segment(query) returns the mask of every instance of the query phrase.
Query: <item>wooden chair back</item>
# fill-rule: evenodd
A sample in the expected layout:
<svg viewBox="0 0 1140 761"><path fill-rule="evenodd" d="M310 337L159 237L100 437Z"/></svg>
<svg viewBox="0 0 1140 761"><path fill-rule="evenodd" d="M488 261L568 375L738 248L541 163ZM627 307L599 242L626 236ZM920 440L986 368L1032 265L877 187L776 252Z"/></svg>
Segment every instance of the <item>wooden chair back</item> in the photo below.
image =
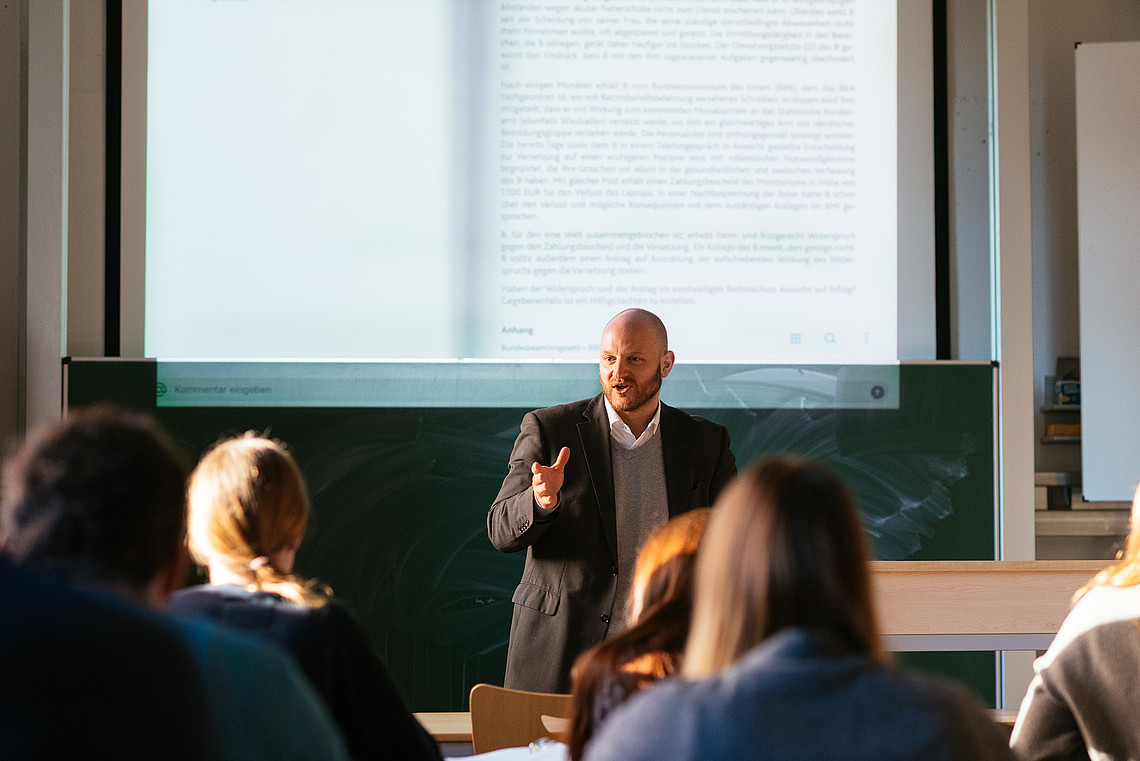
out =
<svg viewBox="0 0 1140 761"><path fill-rule="evenodd" d="M469 697L471 718L473 751L477 754L510 747L527 746L530 742L550 734L543 724L542 716L567 717L570 711L570 694L543 693L515 690L484 683L473 685Z"/></svg>

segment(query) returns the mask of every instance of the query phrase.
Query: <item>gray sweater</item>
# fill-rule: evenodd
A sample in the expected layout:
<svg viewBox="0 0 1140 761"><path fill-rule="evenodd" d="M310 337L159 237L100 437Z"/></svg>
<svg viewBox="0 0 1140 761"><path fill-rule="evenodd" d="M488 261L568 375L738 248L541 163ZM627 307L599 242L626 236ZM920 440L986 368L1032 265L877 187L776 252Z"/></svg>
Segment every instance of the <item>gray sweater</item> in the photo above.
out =
<svg viewBox="0 0 1140 761"><path fill-rule="evenodd" d="M1111 761L1140 758L1140 638L1140 620L1134 618L1140 606L1140 587L1095 587L1072 609L1047 653L1035 662L1036 674L1023 701L1010 743L1019 758L1028 760L1071 759Z"/></svg>

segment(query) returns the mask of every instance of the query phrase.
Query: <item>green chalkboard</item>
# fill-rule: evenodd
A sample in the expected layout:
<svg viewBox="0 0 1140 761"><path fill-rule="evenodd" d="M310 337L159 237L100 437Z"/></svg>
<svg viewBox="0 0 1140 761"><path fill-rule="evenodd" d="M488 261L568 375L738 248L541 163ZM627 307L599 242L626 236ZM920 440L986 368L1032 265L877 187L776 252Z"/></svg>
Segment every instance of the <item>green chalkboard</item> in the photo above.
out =
<svg viewBox="0 0 1140 761"><path fill-rule="evenodd" d="M530 408L364 407L177 407L156 405L156 362L141 360L70 360L67 364L67 401L70 408L108 401L153 413L192 458L221 436L254 429L287 442L306 475L313 496L314 518L297 560L298 573L325 581L362 621L416 711L466 710L466 693L475 682L502 683L513 593L521 573L523 555L497 553L486 538L485 515L503 477L521 417ZM772 409L724 406L688 410L726 425L740 465L780 452L796 452L826 462L845 479L859 498L876 555L881 559L995 559L993 368L987 363L903 363L898 370L898 403L889 409L786 407ZM988 662L979 671L992 674L992 654L978 654ZM974 684L984 697L993 693L992 684Z"/></svg>

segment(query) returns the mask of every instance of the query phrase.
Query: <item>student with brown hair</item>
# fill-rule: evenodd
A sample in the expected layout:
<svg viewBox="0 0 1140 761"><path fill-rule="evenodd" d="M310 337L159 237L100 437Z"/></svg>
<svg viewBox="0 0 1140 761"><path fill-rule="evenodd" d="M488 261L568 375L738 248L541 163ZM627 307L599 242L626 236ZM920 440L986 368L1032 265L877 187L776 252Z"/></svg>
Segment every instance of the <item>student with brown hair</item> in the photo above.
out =
<svg viewBox="0 0 1140 761"><path fill-rule="evenodd" d="M586 761L808 758L818 760L982 761L1012 757L1001 733L965 690L937 680L902 673L887 664L876 620L862 520L848 491L830 471L809 462L780 458L746 470L718 499L697 559L692 627L683 657L682 678L667 680L633 697L610 717L586 747Z"/></svg>
<svg viewBox="0 0 1140 761"><path fill-rule="evenodd" d="M571 711L566 744L543 739L525 747L496 750L477 756L495 760L526 759L533 761L580 761L586 744L610 714L633 694L677 672L690 625L695 556L710 515L710 508L697 508L673 518L650 534L638 555L633 576L633 587L626 605L633 625L624 632L580 654L572 667Z"/></svg>
<svg viewBox="0 0 1140 761"><path fill-rule="evenodd" d="M198 615L268 638L289 651L324 699L345 736L350 754L357 759L439 760L438 746L413 716L363 628L345 608L330 598L328 590L293 574L294 558L303 538L310 511L309 495L300 469L283 444L249 433L219 443L203 456L191 476L188 491L189 546L194 559L208 570L210 583L183 589L175 594L171 609L185 614Z"/></svg>
<svg viewBox="0 0 1140 761"><path fill-rule="evenodd" d="M675 517L651 535L637 557L630 601L630 620L635 623L628 630L580 655L572 668L572 711L568 744L571 761L580 761L587 742L609 714L633 694L658 680L676 674L689 629L691 615L694 559L710 513L709 508L700 508Z"/></svg>

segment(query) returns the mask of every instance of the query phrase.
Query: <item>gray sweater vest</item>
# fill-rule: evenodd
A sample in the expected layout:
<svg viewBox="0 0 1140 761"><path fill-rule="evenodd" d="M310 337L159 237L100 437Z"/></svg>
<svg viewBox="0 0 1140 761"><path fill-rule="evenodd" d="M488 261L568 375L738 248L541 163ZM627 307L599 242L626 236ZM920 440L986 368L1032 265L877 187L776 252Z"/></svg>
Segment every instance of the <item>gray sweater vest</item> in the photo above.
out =
<svg viewBox="0 0 1140 761"><path fill-rule="evenodd" d="M661 436L659 432L641 446L629 451L618 445L611 446L615 493L618 560L617 594L609 632L611 637L625 630L629 624L629 601L637 555L650 534L668 520L668 509Z"/></svg>

